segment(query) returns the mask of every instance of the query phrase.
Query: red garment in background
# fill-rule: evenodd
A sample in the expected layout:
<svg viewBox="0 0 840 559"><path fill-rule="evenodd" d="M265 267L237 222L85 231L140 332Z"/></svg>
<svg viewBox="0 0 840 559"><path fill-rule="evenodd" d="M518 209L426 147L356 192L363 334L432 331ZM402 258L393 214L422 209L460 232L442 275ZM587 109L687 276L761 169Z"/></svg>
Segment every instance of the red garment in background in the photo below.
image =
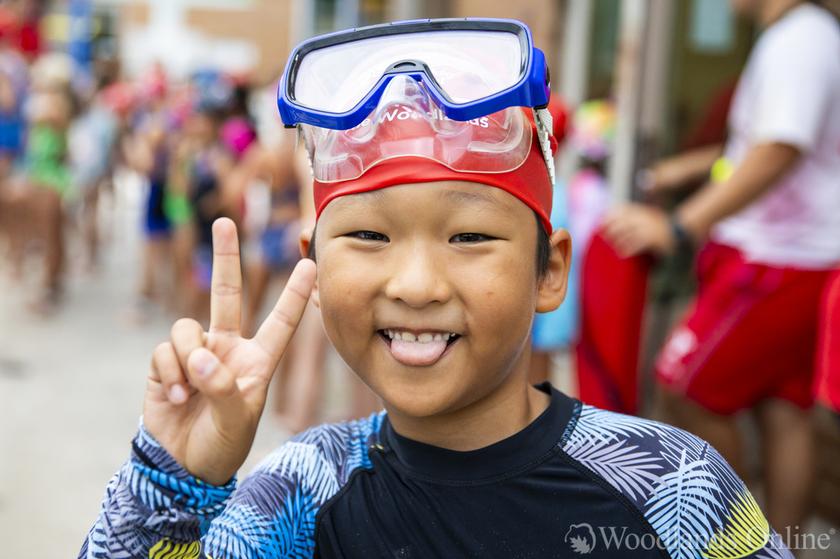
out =
<svg viewBox="0 0 840 559"><path fill-rule="evenodd" d="M20 50L28 59L33 60L41 53L42 45L39 20L24 21L18 30L18 37L17 44Z"/></svg>
<svg viewBox="0 0 840 559"><path fill-rule="evenodd" d="M728 132L728 116L738 82L737 77L726 82L713 92L703 109L702 115L686 135L682 142L680 152L715 144L723 144L726 140Z"/></svg>
<svg viewBox="0 0 840 559"><path fill-rule="evenodd" d="M817 383L816 389L817 397L821 403L840 414L840 270L838 270L829 281L825 293L821 318L820 347L818 360Z"/></svg>
<svg viewBox="0 0 840 559"><path fill-rule="evenodd" d="M673 330L658 356L656 364L657 381L668 391L682 395L715 414L730 415L755 406L764 399L784 400L806 410L814 404L813 388L816 368L816 353L820 304L831 271L777 267L749 261L737 248L710 242L699 252L697 263L698 291L693 304L679 324Z"/></svg>
<svg viewBox="0 0 840 559"><path fill-rule="evenodd" d="M642 327L651 259L646 256L621 258L599 232L591 240L584 258L581 279L581 327L579 340L576 346L577 371L579 386L579 397L584 403L621 413L636 414L639 406L639 368Z"/></svg>
<svg viewBox="0 0 840 559"><path fill-rule="evenodd" d="M40 28L40 18L34 17L21 21L13 10L5 6L0 6L0 40L6 42L25 56L30 61L35 59L41 53L42 43Z"/></svg>

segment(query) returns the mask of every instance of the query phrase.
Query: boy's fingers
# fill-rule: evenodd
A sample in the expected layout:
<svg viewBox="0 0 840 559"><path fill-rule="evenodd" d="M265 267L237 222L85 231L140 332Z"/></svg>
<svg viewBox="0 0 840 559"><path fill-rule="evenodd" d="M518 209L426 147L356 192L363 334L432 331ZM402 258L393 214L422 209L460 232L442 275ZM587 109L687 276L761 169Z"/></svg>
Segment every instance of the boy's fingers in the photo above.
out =
<svg viewBox="0 0 840 559"><path fill-rule="evenodd" d="M186 378L180 364L174 348L171 343L162 343L156 347L153 353L152 368L153 372L161 383L165 392L167 398L174 404L180 404L186 401L189 395Z"/></svg>
<svg viewBox="0 0 840 559"><path fill-rule="evenodd" d="M205 341L205 337L204 330L198 322L192 319L187 318L183 318L178 320L173 324L170 335L172 344L182 371L187 371L187 361L190 354L196 349L203 346Z"/></svg>
<svg viewBox="0 0 840 559"><path fill-rule="evenodd" d="M192 352L188 361L188 372L191 384L203 395L207 398L214 410L214 417L219 424L228 434L232 434L241 427L248 413L247 406L237 384L235 375L209 350L205 348L199 348Z"/></svg>
<svg viewBox="0 0 840 559"><path fill-rule="evenodd" d="M239 246L236 227L232 220L225 218L220 218L213 223L213 260L211 290L211 311L210 332L225 332L239 334L241 325L241 297L242 285Z"/></svg>
<svg viewBox="0 0 840 559"><path fill-rule="evenodd" d="M269 353L274 361L279 361L303 314L314 284L316 275L316 267L314 261L307 259L303 259L298 262L276 304L269 315L260 327L255 337L258 344Z"/></svg>

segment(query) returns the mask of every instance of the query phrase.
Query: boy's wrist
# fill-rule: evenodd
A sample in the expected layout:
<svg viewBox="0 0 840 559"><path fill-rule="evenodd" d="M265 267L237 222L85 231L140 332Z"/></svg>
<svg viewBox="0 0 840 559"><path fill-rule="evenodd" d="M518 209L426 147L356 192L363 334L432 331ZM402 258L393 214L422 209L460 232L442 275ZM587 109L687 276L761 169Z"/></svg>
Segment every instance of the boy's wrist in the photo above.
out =
<svg viewBox="0 0 840 559"><path fill-rule="evenodd" d="M226 502L236 488L237 480L235 476L225 484L220 486L211 485L192 475L169 454L166 450L144 427L141 419L138 431L132 443L131 465L134 475L138 476L138 483L133 484L132 491L148 508L155 509L162 505L168 508L178 508L199 516L214 516L223 510Z"/></svg>

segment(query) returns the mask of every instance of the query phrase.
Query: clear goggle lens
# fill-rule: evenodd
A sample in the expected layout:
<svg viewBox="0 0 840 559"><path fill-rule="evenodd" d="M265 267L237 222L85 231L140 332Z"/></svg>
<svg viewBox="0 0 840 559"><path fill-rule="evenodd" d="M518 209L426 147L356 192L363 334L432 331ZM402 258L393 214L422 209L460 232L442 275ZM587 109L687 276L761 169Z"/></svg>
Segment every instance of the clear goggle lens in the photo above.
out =
<svg viewBox="0 0 840 559"><path fill-rule="evenodd" d="M385 36L324 47L310 52L301 60L292 91L295 101L308 108L331 113L343 113L358 105L370 92L386 72L396 64L409 60L418 60L426 65L443 93L454 103L465 103L489 97L512 87L524 77L524 55L519 37L511 32L458 30L454 31L434 31Z"/></svg>

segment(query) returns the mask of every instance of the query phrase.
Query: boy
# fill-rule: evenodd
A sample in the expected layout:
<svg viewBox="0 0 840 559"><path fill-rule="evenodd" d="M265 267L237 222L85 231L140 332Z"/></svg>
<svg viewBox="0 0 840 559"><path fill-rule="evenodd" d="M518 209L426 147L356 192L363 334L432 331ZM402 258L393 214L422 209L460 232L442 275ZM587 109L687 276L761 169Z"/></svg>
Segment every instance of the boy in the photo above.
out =
<svg viewBox="0 0 840 559"><path fill-rule="evenodd" d="M545 384L528 385L532 314L556 309L564 298L570 250L568 233L550 227L551 184L541 119L512 104L480 117L455 122L437 84L424 83L440 59L428 64L425 76L395 72L373 88L374 111L346 128L301 127L315 176L316 230L301 236L301 252L319 263L304 258L297 266L275 308L252 340L239 337L241 279L236 231L227 219L215 223L211 326L207 333L194 321L183 319L174 325L170 340L155 351L141 425L130 460L109 484L100 517L84 544L80 557L559 557L586 554L595 557L789 557L745 487L716 451L695 437L668 426L586 407ZM310 293L321 310L327 334L344 360L382 399L387 410L356 421L315 427L274 451L237 489L234 475L249 451L272 373L302 313ZM418 38L431 44L415 45L417 55L474 56L458 83L487 83L483 51L500 60L497 36L484 35L500 23L487 19L379 25L328 39L357 50L352 58L308 74L305 48L292 56L296 80L338 80L345 64L366 64L370 38L377 57L395 53L397 66L406 64L404 45ZM318 108L318 102L295 88L302 107ZM508 59L530 70L529 52ZM522 44L531 37L522 24L504 23L521 31ZM316 82L311 91L327 91L330 103L339 96ZM451 79L457 69L443 67L439 73Z"/></svg>

